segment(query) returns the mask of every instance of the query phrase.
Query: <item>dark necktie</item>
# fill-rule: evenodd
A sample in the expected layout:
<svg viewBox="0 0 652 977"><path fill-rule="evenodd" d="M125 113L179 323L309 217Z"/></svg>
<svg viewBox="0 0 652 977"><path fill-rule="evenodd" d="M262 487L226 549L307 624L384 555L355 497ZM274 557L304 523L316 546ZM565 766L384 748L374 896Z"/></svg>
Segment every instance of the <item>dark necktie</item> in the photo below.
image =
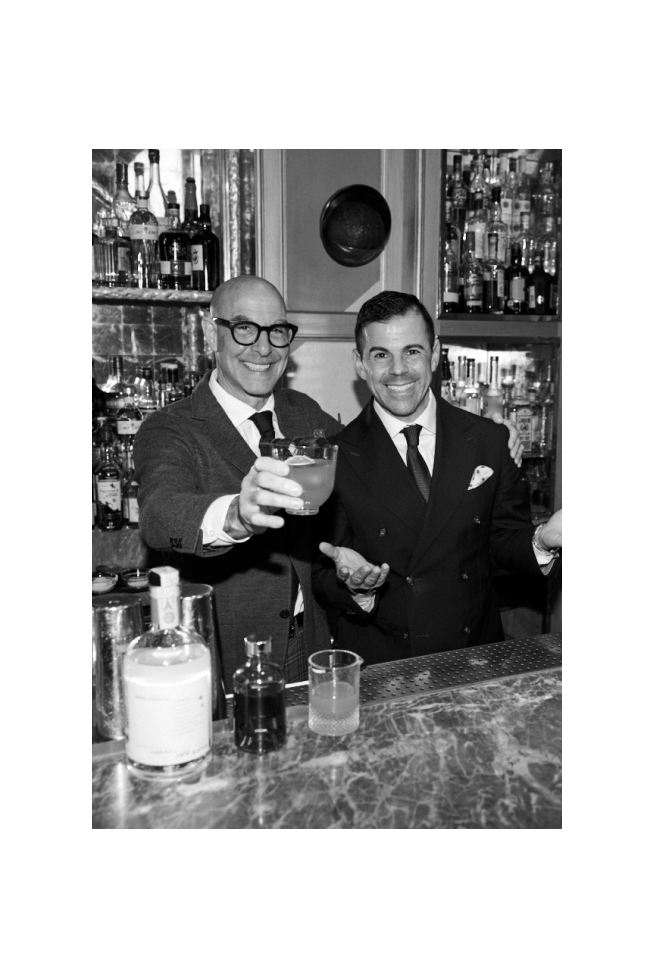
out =
<svg viewBox="0 0 652 977"><path fill-rule="evenodd" d="M411 425L402 429L401 433L404 434L408 445L407 454L407 466L418 487L426 502L428 502L431 477L426 463L419 451L418 447L421 425Z"/></svg>
<svg viewBox="0 0 652 977"><path fill-rule="evenodd" d="M274 439L276 435L274 430L272 416L272 411L266 410L251 415L249 419L255 424L259 431L261 436L260 440L266 441Z"/></svg>

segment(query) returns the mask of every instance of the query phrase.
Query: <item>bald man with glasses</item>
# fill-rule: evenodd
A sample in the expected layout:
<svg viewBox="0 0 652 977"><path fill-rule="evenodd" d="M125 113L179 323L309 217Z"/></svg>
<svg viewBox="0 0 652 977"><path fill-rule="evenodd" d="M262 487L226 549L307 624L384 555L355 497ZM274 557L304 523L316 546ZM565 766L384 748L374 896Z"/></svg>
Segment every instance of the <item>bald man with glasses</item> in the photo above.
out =
<svg viewBox="0 0 652 977"><path fill-rule="evenodd" d="M238 276L216 289L203 325L207 345L216 352L216 369L202 379L189 397L158 410L143 423L136 437L134 455L139 494L141 535L149 547L164 552L186 581L213 585L226 691L231 692L233 671L244 661L243 637L257 630L272 635L273 658L283 667L287 682L307 679L307 654L331 644L326 614L312 597L311 567L314 519L276 515L279 509L300 507L301 486L287 476L291 469L283 462L258 456L260 437L300 437L319 428L332 437L343 427L309 396L290 389L273 390L286 368L297 327L287 322L285 304L279 292L269 282L254 276Z"/></svg>

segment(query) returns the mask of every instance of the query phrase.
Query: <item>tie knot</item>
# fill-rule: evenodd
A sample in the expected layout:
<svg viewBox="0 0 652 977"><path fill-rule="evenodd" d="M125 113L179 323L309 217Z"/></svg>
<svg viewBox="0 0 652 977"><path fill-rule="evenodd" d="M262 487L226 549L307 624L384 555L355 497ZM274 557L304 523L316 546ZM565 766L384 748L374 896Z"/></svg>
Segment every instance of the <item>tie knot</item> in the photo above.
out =
<svg viewBox="0 0 652 977"><path fill-rule="evenodd" d="M258 412L251 415L249 419L255 424L259 431L262 439L266 440L273 439L275 435L273 424L273 416L270 410Z"/></svg>
<svg viewBox="0 0 652 977"><path fill-rule="evenodd" d="M400 432L405 436L408 446L409 447L413 447L418 446L420 434L421 425L416 424L407 426Z"/></svg>

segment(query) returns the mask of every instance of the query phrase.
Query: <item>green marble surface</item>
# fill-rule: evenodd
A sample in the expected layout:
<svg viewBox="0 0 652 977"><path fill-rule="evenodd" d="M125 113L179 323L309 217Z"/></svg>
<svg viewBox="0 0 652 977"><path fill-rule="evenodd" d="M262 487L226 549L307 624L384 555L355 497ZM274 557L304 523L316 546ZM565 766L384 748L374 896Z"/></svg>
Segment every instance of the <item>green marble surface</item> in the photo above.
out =
<svg viewBox="0 0 652 977"><path fill-rule="evenodd" d="M416 828L561 828L561 667L458 688L442 690L362 705L360 729L347 737L335 738L315 735L308 729L307 706L288 709L288 740L283 750L260 757L238 752L227 720L215 724L211 764L195 781L159 786L138 781L127 772L121 743L104 743L93 748L93 828L280 828L357 829Z"/></svg>

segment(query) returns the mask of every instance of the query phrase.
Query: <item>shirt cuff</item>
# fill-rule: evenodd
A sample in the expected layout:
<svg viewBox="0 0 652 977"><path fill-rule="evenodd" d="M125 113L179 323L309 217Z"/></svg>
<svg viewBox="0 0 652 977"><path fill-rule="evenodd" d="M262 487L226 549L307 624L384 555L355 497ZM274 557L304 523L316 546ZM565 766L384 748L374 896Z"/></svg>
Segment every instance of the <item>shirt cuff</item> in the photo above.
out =
<svg viewBox="0 0 652 977"><path fill-rule="evenodd" d="M534 553L542 573L547 576L550 572L555 561L558 557L558 554L554 554L551 552L543 552L532 543Z"/></svg>
<svg viewBox="0 0 652 977"><path fill-rule="evenodd" d="M213 548L217 548L246 542L251 536L235 539L228 535L224 530L224 525L227 513L233 499L237 497L237 493L218 497L207 509L201 524L203 544Z"/></svg>
<svg viewBox="0 0 652 977"><path fill-rule="evenodd" d="M354 601L359 605L361 609L367 613L370 613L373 609L375 605L375 592L367 594L351 594Z"/></svg>

